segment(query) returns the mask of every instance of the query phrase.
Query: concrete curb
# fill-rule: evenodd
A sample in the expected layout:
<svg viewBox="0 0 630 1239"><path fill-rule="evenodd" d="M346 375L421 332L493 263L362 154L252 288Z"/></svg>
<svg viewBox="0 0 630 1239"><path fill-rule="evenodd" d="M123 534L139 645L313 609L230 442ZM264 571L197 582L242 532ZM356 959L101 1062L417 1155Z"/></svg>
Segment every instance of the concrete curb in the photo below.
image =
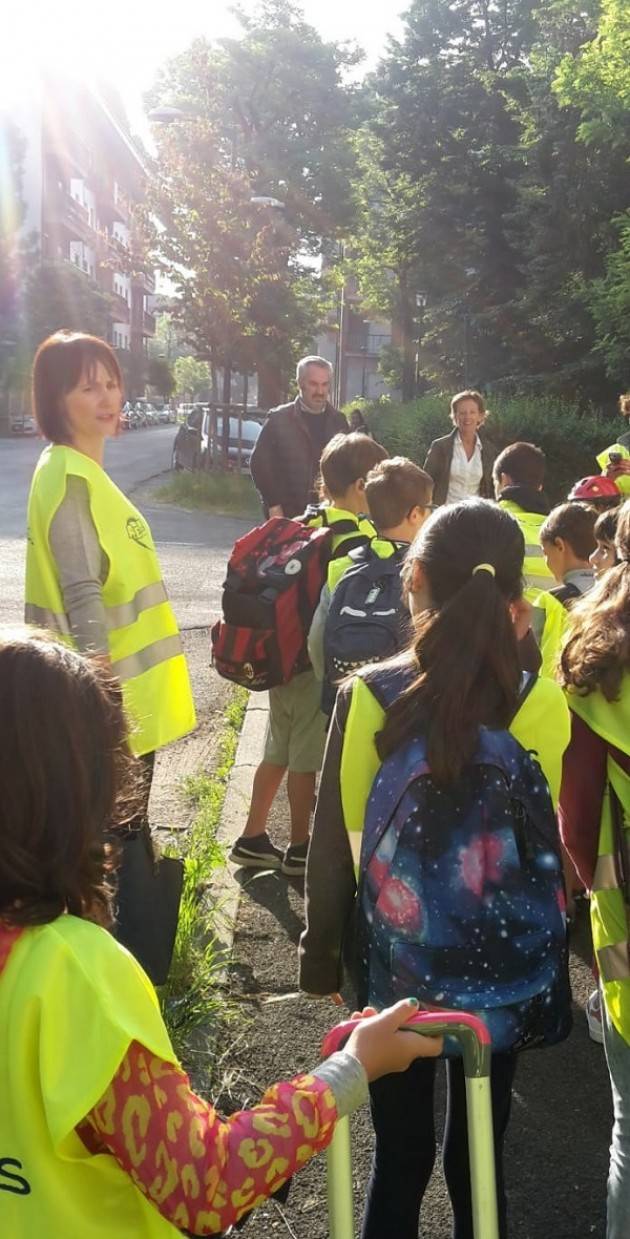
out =
<svg viewBox="0 0 630 1239"><path fill-rule="evenodd" d="M229 778L216 839L228 850L242 832L248 812L254 775L257 767L262 759L269 707L267 693L251 693L248 702L234 762ZM224 959L222 981L228 969L242 888L233 876L237 866L229 864L220 869L212 886L211 896L214 904L220 911L219 925L221 949Z"/></svg>

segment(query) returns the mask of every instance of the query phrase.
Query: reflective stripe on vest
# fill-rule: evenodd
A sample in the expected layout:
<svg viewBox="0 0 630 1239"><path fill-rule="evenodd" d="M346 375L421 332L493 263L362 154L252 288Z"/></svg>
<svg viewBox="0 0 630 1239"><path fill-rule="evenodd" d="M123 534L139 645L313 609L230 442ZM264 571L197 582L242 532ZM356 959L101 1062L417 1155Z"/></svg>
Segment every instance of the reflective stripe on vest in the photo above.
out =
<svg viewBox="0 0 630 1239"><path fill-rule="evenodd" d="M127 603L104 607L107 625L110 630L128 626L137 620L142 611L168 601L167 591L161 580L139 589L132 600ZM57 613L27 602L25 609L25 623L45 628L53 632L58 632L66 636L72 635L66 613Z"/></svg>
<svg viewBox="0 0 630 1239"><path fill-rule="evenodd" d="M523 569L523 574L528 588L543 590L549 590L554 583L554 579L547 567L542 547L529 543L525 547L525 555Z"/></svg>
<svg viewBox="0 0 630 1239"><path fill-rule="evenodd" d="M630 931L628 921L630 910L620 885L616 859L615 832L608 788L602 800L598 846L598 854L591 890L591 921L594 950L600 972L607 1011L619 1034L630 1044ZM626 671L623 678L619 698L609 703L598 690L584 696L572 691L567 692L567 699L572 711L580 717L594 733L607 743L628 753L630 728L630 677ZM616 762L609 751L607 759L607 776L621 802L627 839L630 804L630 778Z"/></svg>
<svg viewBox="0 0 630 1239"><path fill-rule="evenodd" d="M120 680L127 680L140 675L156 666L160 663L183 654L181 639L178 633L161 639L143 648L136 653L120 659L112 659L112 668Z"/></svg>
<svg viewBox="0 0 630 1239"><path fill-rule="evenodd" d="M624 941L613 945L600 948L596 951L599 970L604 983L615 981L627 980L630 976L629 948L628 942Z"/></svg>
<svg viewBox="0 0 630 1239"><path fill-rule="evenodd" d="M53 633L58 633L69 638L71 632L66 613L57 613L53 611L27 602L25 606L25 622L30 625L43 628Z"/></svg>

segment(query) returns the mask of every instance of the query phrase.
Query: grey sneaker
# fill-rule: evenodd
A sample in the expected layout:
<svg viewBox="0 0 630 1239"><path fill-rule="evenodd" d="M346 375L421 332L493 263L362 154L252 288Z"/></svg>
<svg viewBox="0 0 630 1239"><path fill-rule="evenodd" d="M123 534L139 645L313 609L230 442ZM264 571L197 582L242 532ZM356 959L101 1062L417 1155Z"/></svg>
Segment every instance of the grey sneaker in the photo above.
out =
<svg viewBox="0 0 630 1239"><path fill-rule="evenodd" d="M259 869L280 869L283 862L283 852L274 846L266 833L253 836L242 836L235 841L229 855L229 860L241 867Z"/></svg>
<svg viewBox="0 0 630 1239"><path fill-rule="evenodd" d="M304 876L309 842L308 840L302 844L290 846L285 852L282 860L281 867L283 873L288 876Z"/></svg>

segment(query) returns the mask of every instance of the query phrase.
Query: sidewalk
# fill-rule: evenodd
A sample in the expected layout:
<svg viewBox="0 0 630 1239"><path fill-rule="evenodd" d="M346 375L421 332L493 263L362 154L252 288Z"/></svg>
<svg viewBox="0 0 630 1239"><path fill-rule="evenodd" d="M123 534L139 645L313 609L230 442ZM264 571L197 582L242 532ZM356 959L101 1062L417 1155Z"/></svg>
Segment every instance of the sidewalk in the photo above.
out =
<svg viewBox="0 0 630 1239"><path fill-rule="evenodd" d="M611 1120L609 1085L602 1050L588 1039L583 1006L591 984L586 905L582 904L572 959L572 980L579 1007L573 1034L563 1046L522 1055L516 1081L512 1121L506 1148L506 1173L510 1204L510 1239L574 1239L578 1234L603 1239L605 1231L605 1191ZM232 899L237 906L229 993L243 1014L219 1040L214 1096L224 1114L255 1103L270 1083L317 1065L322 1036L342 1015L327 1000L311 1000L297 993L296 945L303 925L303 883L272 871L233 870ZM308 1239L328 1239L324 1157L319 1157L295 1178L286 1207L271 1202L253 1213L245 1228L248 1239L265 1239L270 1233ZM264 698L259 694L251 699L225 808L222 830L236 837L245 821L251 777L261 751L265 717ZM352 1119L357 1235L374 1139L366 1108ZM451 1239L451 1213L438 1162L423 1208L424 1239ZM280 847L288 842L288 805L284 787L272 809L268 832ZM436 1113L443 1111L443 1087L439 1080Z"/></svg>

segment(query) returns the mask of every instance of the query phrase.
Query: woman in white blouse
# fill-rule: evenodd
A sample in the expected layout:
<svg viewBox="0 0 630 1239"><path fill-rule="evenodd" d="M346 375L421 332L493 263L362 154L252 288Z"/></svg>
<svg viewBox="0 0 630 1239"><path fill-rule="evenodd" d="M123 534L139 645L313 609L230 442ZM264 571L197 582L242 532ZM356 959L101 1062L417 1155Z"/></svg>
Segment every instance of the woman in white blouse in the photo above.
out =
<svg viewBox="0 0 630 1239"><path fill-rule="evenodd" d="M434 479L434 504L452 503L479 496L493 498L492 467L496 453L485 438L479 433L487 415L483 397L477 391L465 390L455 395L451 401L450 416L455 428L451 433L435 440L431 443L424 466L425 471Z"/></svg>

